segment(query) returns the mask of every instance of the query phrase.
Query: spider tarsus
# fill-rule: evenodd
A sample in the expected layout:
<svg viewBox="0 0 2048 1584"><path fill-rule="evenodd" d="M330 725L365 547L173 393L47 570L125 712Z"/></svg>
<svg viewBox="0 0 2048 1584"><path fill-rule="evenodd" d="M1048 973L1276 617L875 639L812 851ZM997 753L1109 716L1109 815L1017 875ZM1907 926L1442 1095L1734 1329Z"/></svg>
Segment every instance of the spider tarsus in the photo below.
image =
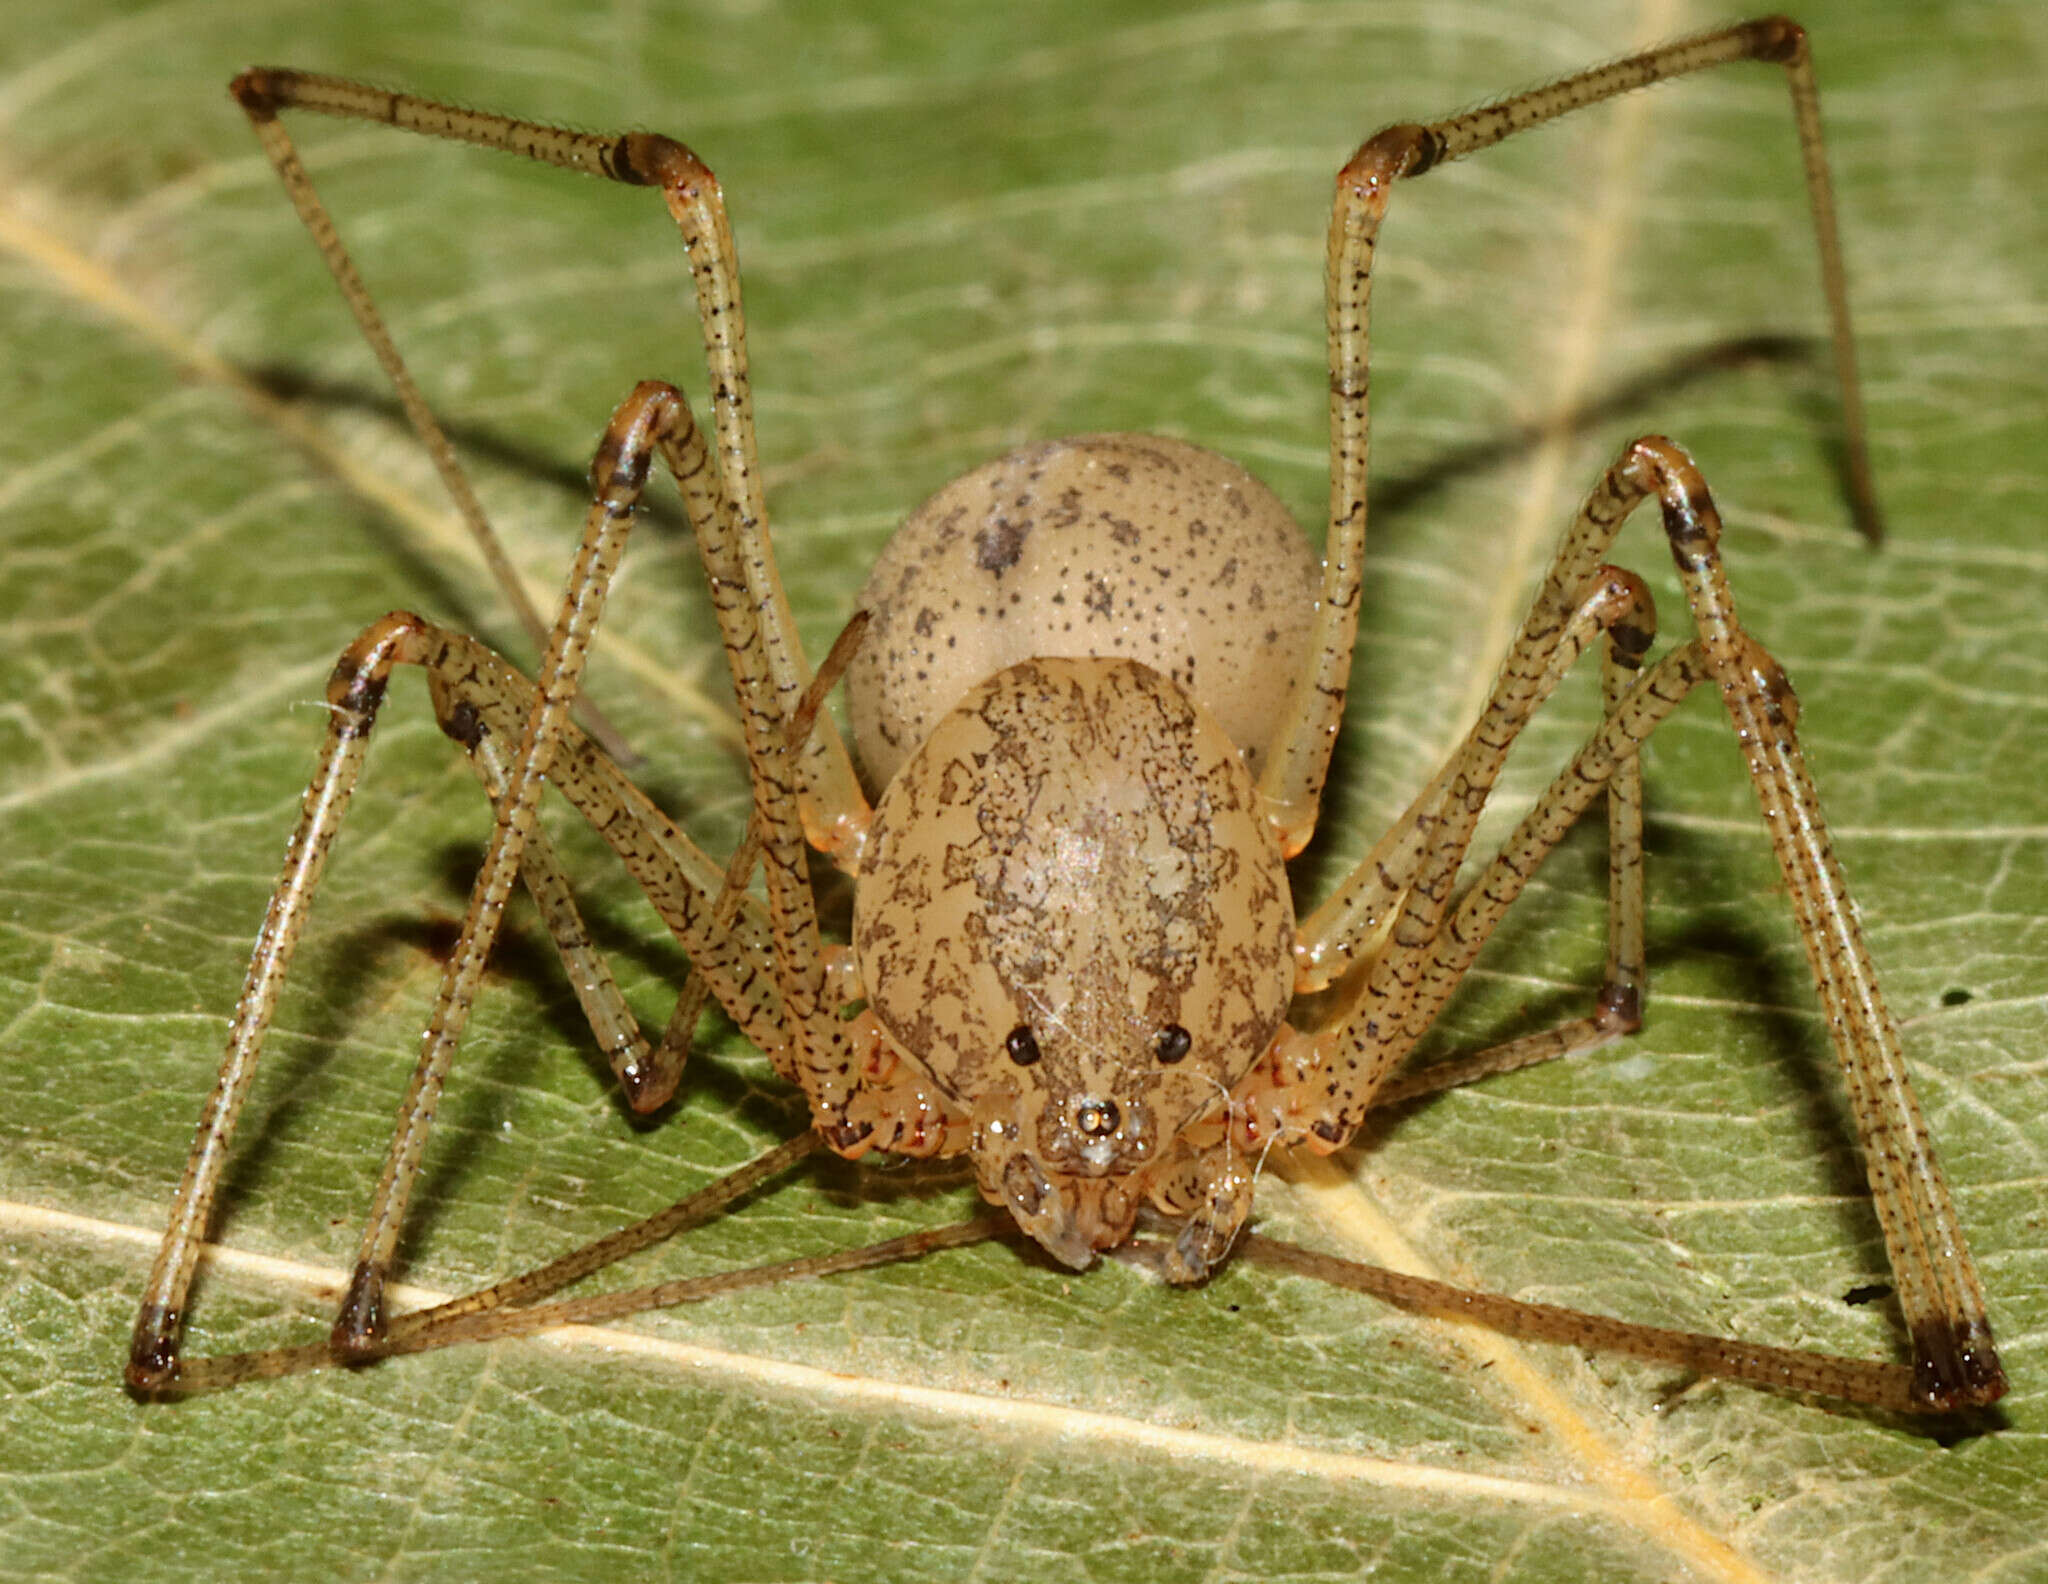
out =
<svg viewBox="0 0 2048 1584"><path fill-rule="evenodd" d="M2004 1396L2010 1385L1998 1360L1987 1322L1978 1317L1957 1322L1941 1321L1913 1327L1915 1357L1914 1396L1936 1411L1951 1412L1988 1406Z"/></svg>
<svg viewBox="0 0 2048 1584"><path fill-rule="evenodd" d="M330 1335L330 1348L337 1359L346 1363L367 1361L378 1356L386 1324L383 1302L384 1272L372 1261L361 1261L356 1267Z"/></svg>
<svg viewBox="0 0 2048 1584"><path fill-rule="evenodd" d="M1643 1024L1641 985L1630 983L1608 983L1603 986L1598 997L1596 1020L1601 1029L1618 1034L1630 1034L1638 1031Z"/></svg>
<svg viewBox="0 0 2048 1584"><path fill-rule="evenodd" d="M140 1395L154 1395L168 1388L175 1378L177 1370L177 1337L182 1328L182 1314L163 1305L145 1305L138 1318L124 1375L130 1391Z"/></svg>

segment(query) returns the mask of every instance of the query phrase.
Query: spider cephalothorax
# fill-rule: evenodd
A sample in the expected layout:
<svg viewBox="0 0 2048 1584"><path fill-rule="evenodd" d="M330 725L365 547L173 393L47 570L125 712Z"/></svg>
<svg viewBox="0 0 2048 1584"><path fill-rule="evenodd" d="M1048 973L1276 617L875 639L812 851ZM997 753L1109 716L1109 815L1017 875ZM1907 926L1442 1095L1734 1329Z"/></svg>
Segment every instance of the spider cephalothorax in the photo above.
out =
<svg viewBox="0 0 2048 1584"><path fill-rule="evenodd" d="M1294 914L1283 861L1242 756L1205 708L1159 673L1134 661L1048 658L1011 665L968 692L896 774L876 809L855 894L854 946L867 997L886 1032L977 1125L972 1146L983 1187L1059 1258L1078 1265L1126 1236L1153 1170L1189 1124L1216 1112L1276 1033L1291 997ZM1123 1189L1081 1189L1074 1179L1129 1179Z"/></svg>

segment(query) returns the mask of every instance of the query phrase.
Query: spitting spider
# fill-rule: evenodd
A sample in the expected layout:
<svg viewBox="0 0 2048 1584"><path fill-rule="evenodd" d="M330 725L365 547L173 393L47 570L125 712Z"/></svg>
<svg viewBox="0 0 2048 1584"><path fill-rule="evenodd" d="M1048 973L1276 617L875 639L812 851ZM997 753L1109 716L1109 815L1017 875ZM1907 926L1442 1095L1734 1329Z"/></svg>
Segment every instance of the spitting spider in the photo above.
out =
<svg viewBox="0 0 2048 1584"><path fill-rule="evenodd" d="M1338 175L1326 263L1331 454L1329 529L1321 565L1275 498L1237 465L1178 440L1100 434L1030 447L968 473L914 512L884 553L838 646L814 674L797 643L762 505L735 251L716 179L688 148L658 135L590 136L289 70L250 70L232 88L465 516L486 531L451 447L408 375L278 117L297 108L473 143L660 191L685 243L710 368L711 438L674 385L642 383L614 413L592 466L593 505L536 683L469 638L401 611L372 624L343 654L327 690L332 718L138 1319L126 1377L137 1392L179 1392L597 1318L982 1240L1013 1226L1066 1267L1130 1242L1143 1213L1170 1228L1157 1259L1169 1282L1199 1283L1231 1252L1514 1333L1902 1411L1945 1412L1994 1401L2004 1389L1977 1279L1801 756L1794 693L1775 660L1737 621L1718 547L1719 515L1691 457L1661 436L1625 446L1569 526L1477 722L1368 856L1299 923L1285 866L1313 834L1352 666L1366 525L1368 306L1376 241L1394 183L1626 90L1739 60L1785 67L1816 227L1859 519L1876 524L1840 254L1805 34L1774 17L1701 34L1430 125L1395 124L1365 142ZM1273 1147L1342 1148L1377 1104L1601 1046L1639 1027L1645 998L1641 746L1695 685L1719 692L1753 783L1843 1072L1913 1352L1906 1367L1667 1331L1423 1282L1282 1245L1246 1231L1259 1164ZM441 728L464 748L497 813L331 1335L309 1346L196 1360L179 1353L187 1298L239 1111L324 862L346 811L391 667L422 667ZM809 1100L813 1128L694 1197L538 1270L422 1312L387 1314L384 1294L429 1128L512 888L525 882L631 1106L651 1111L673 1095L704 990ZM739 705L754 801L748 835L726 865L694 846L571 718L585 659L653 461L675 476L703 559ZM993 1214L865 1250L577 1301L541 1302L562 1287L719 1209L812 1149L968 1157ZM1532 873L1583 811L1606 799L1610 948L1590 1014L1412 1077L1399 1071ZM589 939L536 809L551 783L613 848L692 959L692 978L662 1039L644 1037ZM1581 653L1600 647L1604 718L1473 882L1456 883L1510 744ZM1604 561L1625 518L1654 499L1691 611L1692 637L1652 663L1655 613L1641 579ZM856 878L851 943L822 945L807 846ZM821 699L843 670L863 782Z"/></svg>

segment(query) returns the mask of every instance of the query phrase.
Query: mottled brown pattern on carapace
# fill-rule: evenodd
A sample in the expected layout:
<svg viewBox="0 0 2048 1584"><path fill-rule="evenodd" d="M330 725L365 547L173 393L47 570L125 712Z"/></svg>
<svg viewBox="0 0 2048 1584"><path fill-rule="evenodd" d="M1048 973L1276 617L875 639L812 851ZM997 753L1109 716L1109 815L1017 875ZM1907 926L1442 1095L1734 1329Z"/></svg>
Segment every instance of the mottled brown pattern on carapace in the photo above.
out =
<svg viewBox="0 0 2048 1584"><path fill-rule="evenodd" d="M1215 1110L1278 1031L1292 992L1294 913L1283 860L1249 772L1229 735L1203 706L1152 668L1128 660L1047 658L1010 665L968 692L895 776L876 810L856 896L853 944L870 1005L888 1036L968 1114L1003 1125L977 1128L973 1147L982 1181L1012 1205L1013 1156L1030 1156L1033 1210L1074 1195L1052 1191L1061 1178L1130 1175L1128 1208L1144 1197L1151 1168L1190 1123ZM1077 1259L1115 1241L1113 1225L1071 1228ZM1017 1061L1018 1029L1028 1030L1035 1059Z"/></svg>
<svg viewBox="0 0 2048 1584"><path fill-rule="evenodd" d="M866 779L879 790L969 688L1008 665L1049 655L1128 657L1168 676L1203 701L1258 774L1311 641L1322 571L1296 523L1268 488L1236 463L1186 442L1147 435L1100 434L1039 444L991 461L947 485L910 515L878 560L860 600L875 624L848 674L849 709Z"/></svg>

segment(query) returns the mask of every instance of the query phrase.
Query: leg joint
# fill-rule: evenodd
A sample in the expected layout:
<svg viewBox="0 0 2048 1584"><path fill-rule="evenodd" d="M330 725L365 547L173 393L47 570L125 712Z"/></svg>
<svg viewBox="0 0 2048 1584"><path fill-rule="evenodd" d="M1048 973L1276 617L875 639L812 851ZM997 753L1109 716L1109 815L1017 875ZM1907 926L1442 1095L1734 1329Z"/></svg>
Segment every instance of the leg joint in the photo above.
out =
<svg viewBox="0 0 2048 1584"><path fill-rule="evenodd" d="M1737 654L1729 685L1736 686L1757 700L1772 724L1788 729L1797 727L1799 703L1789 678L1780 664L1752 635L1745 631L1736 633Z"/></svg>
<svg viewBox="0 0 2048 1584"><path fill-rule="evenodd" d="M392 665L402 662L419 663L418 642L429 626L424 619L407 611L392 612L365 629L339 658L326 686L327 703L338 713L351 718L351 725L356 732L368 731L380 706Z"/></svg>
<svg viewBox="0 0 2048 1584"><path fill-rule="evenodd" d="M1664 436L1646 436L1629 444L1618 468L1637 488L1657 496L1662 510L1663 526L1680 571L1689 571L1716 552L1721 524L1710 492L1696 463L1684 449Z"/></svg>
<svg viewBox="0 0 2048 1584"><path fill-rule="evenodd" d="M1788 65L1798 64L1808 55L1807 33L1800 24L1785 15L1776 15L1746 23L1742 29L1754 59Z"/></svg>

